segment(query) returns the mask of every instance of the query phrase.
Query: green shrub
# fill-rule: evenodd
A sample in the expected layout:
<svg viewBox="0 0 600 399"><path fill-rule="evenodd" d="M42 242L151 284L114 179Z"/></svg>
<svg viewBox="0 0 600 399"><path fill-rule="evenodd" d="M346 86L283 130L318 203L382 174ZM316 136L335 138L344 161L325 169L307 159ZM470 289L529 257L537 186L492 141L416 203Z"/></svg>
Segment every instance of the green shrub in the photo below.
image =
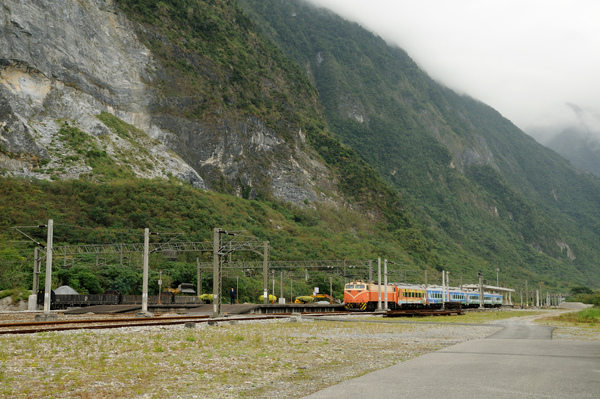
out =
<svg viewBox="0 0 600 399"><path fill-rule="evenodd" d="M576 317L577 322L584 323L590 323L595 324L600 323L600 308L593 308L589 309L586 309L581 311L577 313L577 319Z"/></svg>
<svg viewBox="0 0 600 399"><path fill-rule="evenodd" d="M0 292L0 299L3 299L10 296L12 299L14 303L21 301L27 301L29 296L31 292L23 288L15 288L13 289L5 290Z"/></svg>
<svg viewBox="0 0 600 399"><path fill-rule="evenodd" d="M206 303L212 303L213 299L213 295L211 294L201 294L203 295L199 295L199 299Z"/></svg>

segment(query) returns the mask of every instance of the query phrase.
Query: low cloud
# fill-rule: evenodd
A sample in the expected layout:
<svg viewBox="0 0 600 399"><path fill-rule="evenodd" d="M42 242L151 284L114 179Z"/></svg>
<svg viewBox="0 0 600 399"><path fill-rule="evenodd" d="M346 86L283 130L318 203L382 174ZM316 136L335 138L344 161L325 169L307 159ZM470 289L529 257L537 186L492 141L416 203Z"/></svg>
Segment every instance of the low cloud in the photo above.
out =
<svg viewBox="0 0 600 399"><path fill-rule="evenodd" d="M466 0L369 0L306 0L313 4L330 9L347 19L355 21L393 45L403 48L430 76L459 93L465 93L486 103L496 109L518 126L541 141L548 135L571 123L584 123L590 131L598 132L597 117L600 113L600 91L598 85L598 72L600 68L600 25L597 21L600 10L600 2L589 0L555 0L551 2L543 0L492 0L488 1ZM582 119L567 103L576 104L589 115Z"/></svg>

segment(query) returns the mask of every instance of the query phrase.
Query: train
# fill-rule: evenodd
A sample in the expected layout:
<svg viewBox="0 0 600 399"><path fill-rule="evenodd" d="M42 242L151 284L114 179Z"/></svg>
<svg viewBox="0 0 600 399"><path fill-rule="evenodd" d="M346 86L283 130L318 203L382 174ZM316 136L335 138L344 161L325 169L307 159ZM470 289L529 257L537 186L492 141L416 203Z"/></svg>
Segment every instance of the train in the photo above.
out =
<svg viewBox="0 0 600 399"><path fill-rule="evenodd" d="M57 294L53 291L51 291L50 305L52 309L66 309L74 307L85 307L103 305L142 305L142 295L122 295L121 293L113 291L102 294ZM149 295L147 299L148 303L153 305L160 304L168 305L171 304L194 305L200 305L204 303L198 296L181 296L171 292L162 292L160 297L157 295ZM44 290L40 290L37 295L37 303L40 307L44 305Z"/></svg>
<svg viewBox="0 0 600 399"><path fill-rule="evenodd" d="M480 293L475 291L468 291L455 287L444 287L432 285L427 286L415 284L389 283L387 287L387 295L388 309L393 310L399 309L440 308L445 303L459 304L463 307L468 308L480 307ZM381 302L384 303L386 292L385 286L376 283L357 280L346 284L344 290L344 302L346 310L373 311L378 307L378 296L381 295ZM502 307L503 299L502 295L488 292L483 292L483 307Z"/></svg>

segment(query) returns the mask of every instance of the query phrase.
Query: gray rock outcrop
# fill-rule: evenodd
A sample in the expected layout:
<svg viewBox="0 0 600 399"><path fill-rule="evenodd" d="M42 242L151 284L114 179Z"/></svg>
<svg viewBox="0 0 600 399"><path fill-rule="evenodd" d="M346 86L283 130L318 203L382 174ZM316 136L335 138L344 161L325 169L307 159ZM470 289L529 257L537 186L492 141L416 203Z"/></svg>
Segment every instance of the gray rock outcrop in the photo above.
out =
<svg viewBox="0 0 600 399"><path fill-rule="evenodd" d="M320 159L304 147L304 137L300 128L291 125L286 129L296 142L288 142L257 117L223 115L222 119L210 122L157 112L166 98L158 93L152 83L157 77L166 73L149 49L139 40L135 25L123 15L112 0L62 0L49 2L41 0L4 0L0 6L0 173L4 175L31 177L43 179L97 178L95 170L61 137L61 129L67 126L75 127L89 136L90 146L104 151L119 165L144 178L166 178L173 176L198 188L207 189L215 188L224 181L239 195L248 187L250 197L257 196L256 187L267 188L275 197L301 205L316 201L337 202L335 179ZM139 133L126 140L98 117L103 113L110 114L135 128Z"/></svg>

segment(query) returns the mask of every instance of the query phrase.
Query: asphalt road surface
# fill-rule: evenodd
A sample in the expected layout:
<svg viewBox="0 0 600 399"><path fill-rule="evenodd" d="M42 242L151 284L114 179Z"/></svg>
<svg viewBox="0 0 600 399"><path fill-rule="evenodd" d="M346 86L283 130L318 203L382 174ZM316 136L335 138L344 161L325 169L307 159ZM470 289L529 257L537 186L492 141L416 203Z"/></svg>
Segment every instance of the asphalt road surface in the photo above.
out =
<svg viewBox="0 0 600 399"><path fill-rule="evenodd" d="M552 341L552 327L529 325L510 325L485 339L466 342L395 365L330 387L305 397L305 399L331 398L409 398L414 397L427 398L458 397L462 399L473 398L513 399L518 398L593 398L600 399L600 343L592 341Z"/></svg>

